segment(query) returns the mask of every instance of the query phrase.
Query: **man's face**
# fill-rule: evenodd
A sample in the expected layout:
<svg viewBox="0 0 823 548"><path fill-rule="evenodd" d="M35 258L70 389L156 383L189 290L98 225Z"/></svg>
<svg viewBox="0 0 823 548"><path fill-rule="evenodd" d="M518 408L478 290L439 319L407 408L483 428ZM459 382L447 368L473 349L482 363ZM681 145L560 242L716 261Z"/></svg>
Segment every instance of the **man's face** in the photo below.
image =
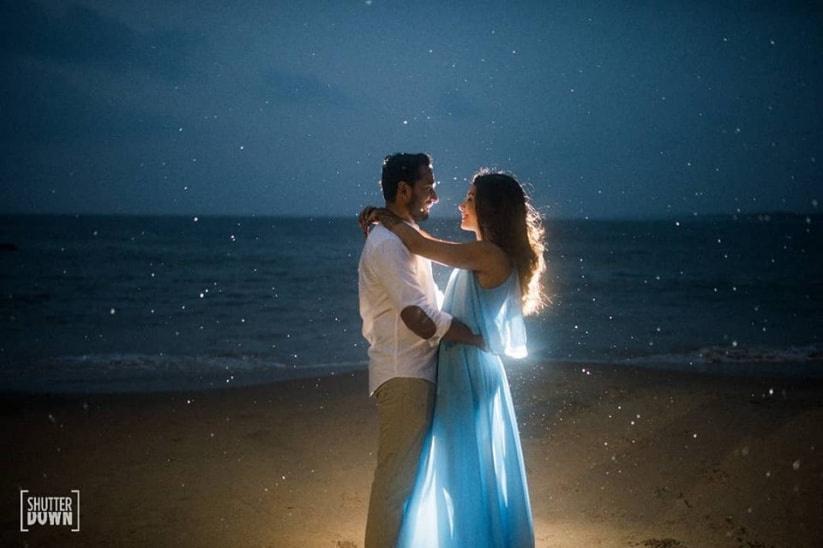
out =
<svg viewBox="0 0 823 548"><path fill-rule="evenodd" d="M438 200L435 188L436 184L433 177L433 173L431 168L427 166L421 166L419 169L419 177L415 184L411 187L412 192L407 205L410 214L416 223L426 220L429 216L429 210Z"/></svg>

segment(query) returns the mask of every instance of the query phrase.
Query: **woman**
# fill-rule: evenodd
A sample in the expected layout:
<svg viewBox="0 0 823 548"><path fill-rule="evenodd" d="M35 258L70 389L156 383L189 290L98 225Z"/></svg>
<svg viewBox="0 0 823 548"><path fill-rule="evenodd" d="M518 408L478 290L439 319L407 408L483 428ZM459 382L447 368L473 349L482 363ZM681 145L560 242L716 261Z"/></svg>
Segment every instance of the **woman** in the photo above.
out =
<svg viewBox="0 0 823 548"><path fill-rule="evenodd" d="M432 426L422 452L413 493L407 503L398 544L401 548L424 547L530 547L534 545L532 518L520 442L507 379L499 355L526 356L526 338L522 315L537 311L543 303L540 280L543 269L543 229L520 184L512 177L502 173L482 172L475 176L464 201L459 205L462 229L475 232L475 242L457 244L423 235L384 208L364 213L368 222L380 222L399 236L410 251L454 268L445 293L443 308L485 338L486 350L443 342L438 353L437 391Z"/></svg>

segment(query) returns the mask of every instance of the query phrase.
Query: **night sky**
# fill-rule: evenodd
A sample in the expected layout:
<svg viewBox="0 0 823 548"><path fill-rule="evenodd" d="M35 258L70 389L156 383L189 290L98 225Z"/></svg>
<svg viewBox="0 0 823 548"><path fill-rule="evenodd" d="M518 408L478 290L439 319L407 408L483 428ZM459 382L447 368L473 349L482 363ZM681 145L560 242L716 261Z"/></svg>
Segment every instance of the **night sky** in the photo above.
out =
<svg viewBox="0 0 823 548"><path fill-rule="evenodd" d="M763 2L465 2L407 4L377 0L353 2L243 2L240 7L201 1L5 2L0 3L0 128L3 152L0 167L0 213L46 213L290 215L355 215L364 204L381 202L377 183L383 156L396 151L431 152L442 200L434 215L451 216L471 174L481 166L506 169L532 185L534 200L546 215L556 217L663 217L772 210L815 212L823 195L823 9L819 3Z"/></svg>

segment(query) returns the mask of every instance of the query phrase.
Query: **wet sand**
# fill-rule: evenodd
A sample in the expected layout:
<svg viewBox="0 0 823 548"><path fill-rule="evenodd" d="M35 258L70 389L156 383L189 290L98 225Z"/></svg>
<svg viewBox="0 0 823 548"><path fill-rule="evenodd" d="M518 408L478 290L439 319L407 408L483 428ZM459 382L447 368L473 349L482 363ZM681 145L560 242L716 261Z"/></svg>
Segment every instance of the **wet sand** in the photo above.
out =
<svg viewBox="0 0 823 548"><path fill-rule="evenodd" d="M368 397L366 371L335 376L216 391L75 396L3 396L0 417L3 446L2 544L41 546L191 546L362 547L370 482L375 461L376 411ZM524 449L538 547L614 546L671 547L712 547L819 546L823 544L823 381L721 377L612 366L553 363L529 366L513 362L508 369ZM37 494L66 495L72 488L81 490L81 532L35 526L30 533L19 533L19 489Z"/></svg>

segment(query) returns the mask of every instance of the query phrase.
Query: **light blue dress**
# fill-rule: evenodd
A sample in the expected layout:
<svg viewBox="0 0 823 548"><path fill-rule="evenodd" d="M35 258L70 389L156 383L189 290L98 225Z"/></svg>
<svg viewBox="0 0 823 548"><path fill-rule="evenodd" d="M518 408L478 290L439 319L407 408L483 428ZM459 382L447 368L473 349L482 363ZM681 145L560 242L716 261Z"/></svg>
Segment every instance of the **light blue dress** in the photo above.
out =
<svg viewBox="0 0 823 548"><path fill-rule="evenodd" d="M400 548L495 547L534 547L533 524L521 446L507 378L499 356L525 357L527 353L525 328L522 317L518 276L515 271L498 287L485 289L478 285L474 272L456 269L452 273L445 293L443 309L484 337L490 353L471 346L442 343L438 355L437 388L432 427L424 443L413 491L407 502L398 543Z"/></svg>

